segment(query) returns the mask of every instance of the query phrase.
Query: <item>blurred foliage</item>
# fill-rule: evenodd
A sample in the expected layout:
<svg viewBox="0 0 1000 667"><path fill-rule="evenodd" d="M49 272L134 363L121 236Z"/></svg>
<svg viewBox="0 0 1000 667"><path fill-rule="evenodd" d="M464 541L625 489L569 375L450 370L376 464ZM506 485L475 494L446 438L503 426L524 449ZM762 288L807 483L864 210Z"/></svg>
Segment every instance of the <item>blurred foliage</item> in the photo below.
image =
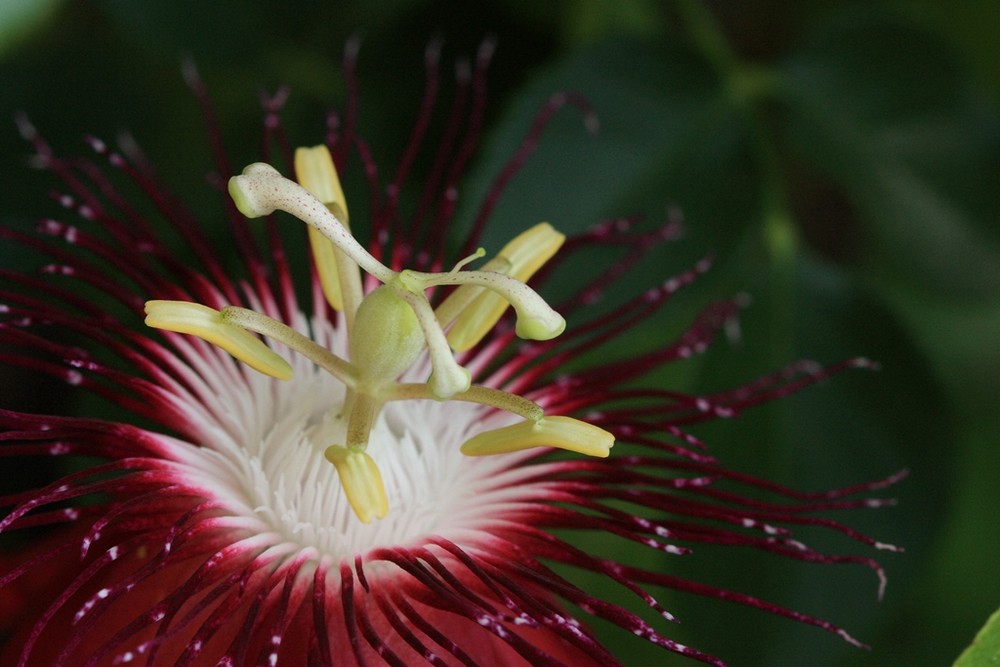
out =
<svg viewBox="0 0 1000 667"><path fill-rule="evenodd" d="M610 297L630 296L712 252L717 266L699 285L666 308L662 318L636 334L637 344L655 345L682 327L707 300L744 292L754 299L741 320L741 338L661 373L661 381L686 390L723 390L803 356L829 362L864 354L880 361L882 373L852 372L786 401L698 431L733 467L808 489L832 488L910 468L911 477L896 488L900 507L845 517L879 538L908 547L907 554L883 557L891 578L885 601L878 605L869 572L809 566L707 547L687 560L632 552L626 558L746 591L839 623L874 648L861 652L814 629L721 603L665 594L662 601L684 621L671 635L741 665L902 665L951 663L1000 600L1000 524L995 520L1000 453L1000 4L994 2L747 0L738 3L673 0L452 3L414 0L274 3L98 0L86 3L5 3L0 23L18 28L0 31L0 119L24 109L60 151L75 151L84 132L112 138L126 128L135 135L169 184L199 211L214 211L202 178L211 163L199 115L179 75L181 59L192 57L210 86L234 165L258 155L260 109L253 95L288 83L294 93L285 115L293 141L315 143L324 131L324 109L344 99L339 63L346 38L361 34L362 126L387 173L411 128L423 81L421 53L432 35L444 37L445 61L471 56L485 37L496 39L485 147L464 182L459 218L469 224L475 203L524 136L538 108L556 89L583 92L600 114L601 131L591 138L572 109L559 113L499 204L487 240L490 247L539 218L576 231L605 216L641 213L656 221L675 205L685 212L685 238L652 253ZM11 123L0 135L3 224L24 225L58 210L43 199L48 182L25 170L26 148ZM663 653L612 631L605 636L629 664L662 664ZM33 398L5 383L4 405L30 406ZM0 248L3 266L30 264L16 249Z"/></svg>
<svg viewBox="0 0 1000 667"><path fill-rule="evenodd" d="M23 37L29 37L33 31L45 22L55 10L61 0L7 0L0 5L0 54L15 47Z"/></svg>
<svg viewBox="0 0 1000 667"><path fill-rule="evenodd" d="M986 624L977 634L973 642L955 663L955 667L975 667L1000 663L1000 609L988 619Z"/></svg>

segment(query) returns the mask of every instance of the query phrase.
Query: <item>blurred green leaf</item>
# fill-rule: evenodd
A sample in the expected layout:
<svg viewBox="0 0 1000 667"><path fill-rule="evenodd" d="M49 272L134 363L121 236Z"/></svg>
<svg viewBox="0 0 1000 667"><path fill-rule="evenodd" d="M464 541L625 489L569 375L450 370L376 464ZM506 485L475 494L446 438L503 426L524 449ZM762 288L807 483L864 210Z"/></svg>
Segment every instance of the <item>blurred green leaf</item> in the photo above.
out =
<svg viewBox="0 0 1000 667"><path fill-rule="evenodd" d="M0 57L19 43L28 38L34 30L40 26L55 13L62 0L4 0L0 5Z"/></svg>
<svg viewBox="0 0 1000 667"><path fill-rule="evenodd" d="M1000 228L995 223L1000 197L995 178L1000 160L1000 124L984 116L952 52L933 37L880 13L867 10L854 12L838 22L824 24L813 34L805 37L803 48L788 59L781 71L782 131L796 157L839 187L850 203L846 216L856 216L865 242L863 256L874 274L941 297L973 299L995 294L1000 288Z"/></svg>
<svg viewBox="0 0 1000 667"><path fill-rule="evenodd" d="M570 43L584 44L606 39L610 36L626 34L643 37L656 36L658 31L662 30L663 3L652 0L634 0L630 2L619 2L615 0L576 0L567 4L563 12L566 37Z"/></svg>
<svg viewBox="0 0 1000 667"><path fill-rule="evenodd" d="M891 4L897 8L897 12L913 21L918 22L939 37L945 40L962 53L967 64L967 71L984 82L984 92L993 98L994 103L1000 101L1000 61L997 57L997 31L1000 26L1000 3L977 0L968 0L959 4L943 3L938 0L892 0Z"/></svg>
<svg viewBox="0 0 1000 667"><path fill-rule="evenodd" d="M710 251L718 255L718 266L697 298L682 298L632 339L658 345L708 299L748 291L754 302L741 319L744 344L728 347L722 341L704 358L680 365L661 376L675 388L696 385L703 391L725 390L804 356L830 363L863 354L883 363L880 374L853 371L772 406L753 411L732 422L708 425L699 431L730 466L813 491L879 478L906 466L915 474L891 493L902 498L900 507L870 514L854 513L844 520L908 548L907 556L886 556L891 578L887 607L900 608L908 583L927 559L944 509L940 501L950 493L952 459L936 445L951 438L951 423L930 366L887 304L848 271L815 259L801 248L790 273L764 252L760 206L763 186L752 147L750 123L705 62L682 43L666 47L616 40L581 50L540 72L512 105L491 136L491 146L465 187L474 202L523 134L549 92L558 86L583 92L604 116L600 135L584 141L578 119L568 111L547 130L537 152L513 181L495 216L501 228L517 228L540 218L574 231L605 214L662 211L667 204L680 203L688 221L685 242L668 246L607 298L615 303L681 270L691 258ZM700 548L693 558L664 561L657 567L751 593L839 622L868 641L886 610L873 604L875 585L869 572L826 570L778 559ZM836 637L781 619L753 618L753 637L743 632L717 633L719 627L740 628L757 613L716 601L670 596L668 608L679 613L683 625L665 630L674 638L724 656L741 655L742 664L857 664L865 657ZM633 662L657 659L653 648L633 645L610 632L604 637ZM846 547L841 540L827 547L836 552ZM871 554L848 543L851 553Z"/></svg>
<svg viewBox="0 0 1000 667"><path fill-rule="evenodd" d="M986 623L976 636L973 642L962 654L955 663L954 667L979 667L1000 664L1000 609L988 619Z"/></svg>
<svg viewBox="0 0 1000 667"><path fill-rule="evenodd" d="M584 48L538 72L512 101L489 136L487 146L463 185L458 219L467 224L474 216L474 207L527 133L531 123L554 91L567 90L582 94L593 106L601 122L598 134L588 137L579 113L569 107L557 114L543 133L537 149L508 186L493 215L486 237L487 247L498 247L505 239L536 221L546 220L567 233L577 233L604 217L644 213L646 229L663 221L670 207L678 206L688 220L683 242L665 245L631 273L628 284L619 285L611 298L636 294L708 253L727 255L744 242L743 231L755 218L760 184L749 151L746 126L706 62L683 43L664 44L618 39Z"/></svg>
<svg viewBox="0 0 1000 667"><path fill-rule="evenodd" d="M747 412L735 420L708 424L699 431L728 466L807 490L827 489L879 478L902 468L910 468L911 476L883 494L900 499L897 507L838 515L838 519L880 540L905 547L906 554L879 553L825 533L803 532L806 543L823 551L874 556L887 568L889 583L885 600L876 605L874 576L861 566L846 569L729 552L691 564L694 572L726 587L758 595L797 610L835 622L874 647L871 653L860 651L815 629L764 615L753 619L753 632L738 631L719 637L701 637L691 630L691 643L717 642L720 655L740 655L740 664L886 665L886 646L879 641L879 629L892 612L905 606L908 590L931 557L947 501L954 492L954 459L939 443L954 440L954 431L940 390L926 360L884 302L861 287L849 273L804 254L796 258L790 317L785 321L782 291L774 289L784 277L760 263L748 291L755 299L741 318L742 345L729 348L721 344L704 357L700 386L704 392L731 387L773 369L770 355L756 353L775 337L788 341L787 360L807 358L829 363L861 354L879 361L880 372L852 370L773 404ZM741 629L752 613L709 602L683 600L678 610L687 621L681 629L712 627L712 621Z"/></svg>

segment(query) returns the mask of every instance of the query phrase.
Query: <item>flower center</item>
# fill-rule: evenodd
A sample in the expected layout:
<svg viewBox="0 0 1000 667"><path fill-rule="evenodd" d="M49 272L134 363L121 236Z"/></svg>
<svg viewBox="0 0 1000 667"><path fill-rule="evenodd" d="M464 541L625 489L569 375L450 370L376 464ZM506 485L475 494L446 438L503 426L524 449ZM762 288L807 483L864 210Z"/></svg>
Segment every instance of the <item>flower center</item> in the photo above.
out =
<svg viewBox="0 0 1000 667"><path fill-rule="evenodd" d="M497 498L504 488L496 483L497 476L513 463L505 457L469 457L456 454L461 444L484 428L510 425L517 417L465 401L388 401L372 425L366 451L378 465L391 511L383 519L363 524L344 495L337 469L324 460L324 451L330 444L346 441L345 385L306 359L291 359L295 374L289 382L254 377L252 373L211 377L211 389L219 403L218 413L244 411L248 395L263 394L269 400L258 403L256 418L233 425L220 420L204 430L199 465L217 495L225 499L240 516L249 517L262 526L257 530L277 533L286 541L340 559L382 544L403 544L422 535L474 531ZM347 352L346 328L318 318L309 325L313 335L332 350ZM403 375L406 380L426 376L430 365L425 354Z"/></svg>
<svg viewBox="0 0 1000 667"><path fill-rule="evenodd" d="M301 426L275 445L284 449L275 460L291 455L295 431L302 440L302 471L285 483L334 488L316 478L316 441L329 443L318 449L336 472L337 480L355 514L365 523L386 517L400 478L387 484L384 473L410 464L404 441L426 426L426 413L415 414L412 428L383 433L399 401L469 403L510 412L522 421L462 437L461 453L472 456L506 453L541 446L562 448L594 456L607 456L614 440L609 432L571 417L545 415L539 404L501 389L472 384L469 372L456 361L453 351L469 350L487 335L509 305L516 311L516 333L524 339L547 340L561 334L565 320L524 282L556 252L565 238L545 222L516 237L479 271L461 270L464 264L485 254L482 249L447 273L395 272L372 256L349 232L346 202L328 149L320 146L296 151L296 170L300 184L283 177L271 166L257 162L230 180L229 191L241 213L253 218L284 210L309 225L311 247L324 293L331 306L342 313L347 340L347 358L263 313L231 305L218 310L200 304L177 301L151 301L146 304L148 326L199 336L260 372L283 381L293 379L293 366L254 334L284 344L343 385L343 398L326 407L321 419L303 420L305 414L287 417ZM452 285L457 288L435 308L428 302L427 289ZM364 294L359 268L383 284ZM410 447L425 466L431 460L426 447ZM464 414L480 415L482 410L465 406ZM427 353L429 377L419 362Z"/></svg>

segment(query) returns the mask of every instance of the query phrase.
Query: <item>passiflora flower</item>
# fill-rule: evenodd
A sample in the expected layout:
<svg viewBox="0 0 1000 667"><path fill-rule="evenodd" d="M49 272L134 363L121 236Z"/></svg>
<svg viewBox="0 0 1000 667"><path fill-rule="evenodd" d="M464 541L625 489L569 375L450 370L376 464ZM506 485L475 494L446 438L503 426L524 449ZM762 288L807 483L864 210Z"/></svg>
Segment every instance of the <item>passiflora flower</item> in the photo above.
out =
<svg viewBox="0 0 1000 667"><path fill-rule="evenodd" d="M47 374L113 402L132 417L58 416L0 410L0 453L8 466L31 457L83 457L84 462L46 485L6 494L2 532L55 523L44 542L6 554L0 580L6 607L3 664L32 665L610 665L618 662L587 627L597 617L662 648L714 665L722 661L670 639L670 614L653 595L669 588L748 605L853 638L832 624L748 596L574 547L573 533L591 533L680 557L707 543L748 547L803 561L862 564L885 576L873 558L820 553L795 537L797 526L821 526L877 549L894 549L820 515L824 510L887 505L867 495L899 477L823 493L801 493L723 467L688 429L798 390L844 368L872 365L859 358L826 369L804 361L735 389L698 397L642 384L649 370L704 351L739 308L736 299L713 303L674 341L646 350L629 341L630 331L709 268L706 261L597 314L592 304L648 249L675 236L676 221L644 230L635 219L607 220L569 238L546 223L531 225L493 254L476 247L494 205L556 111L570 105L596 123L587 102L569 93L554 94L483 202L459 253L447 253L458 185L480 137L489 46L460 75L442 138L426 140L438 97L438 49L427 51L427 94L392 179L384 184L357 124L359 98L353 44L345 59L349 94L343 114L332 113L317 146L291 151L278 116L285 94L265 99L264 145L280 148L235 176L219 148L216 180L241 268L224 265L203 230L216 221L196 220L163 188L149 163L129 140L116 149L91 137L92 157L61 157L24 118L19 123L39 165L61 179L56 199L76 221L43 220L32 234L3 229L5 242L24 244L52 257L39 275L3 270L1 335L5 362ZM590 266L575 296L553 307L543 298L550 270L582 249L607 248L605 266ZM580 588L562 565L597 573L645 605L645 615ZM307 227L312 263L300 267L285 254L286 225ZM429 178L410 207L400 203L419 150L430 150ZM337 173L360 168L371 186L368 193L344 193ZM220 145L204 87L190 66L186 73ZM138 205L116 187L121 177L138 186L148 200ZM349 199L371 198L367 216L350 217Z"/></svg>

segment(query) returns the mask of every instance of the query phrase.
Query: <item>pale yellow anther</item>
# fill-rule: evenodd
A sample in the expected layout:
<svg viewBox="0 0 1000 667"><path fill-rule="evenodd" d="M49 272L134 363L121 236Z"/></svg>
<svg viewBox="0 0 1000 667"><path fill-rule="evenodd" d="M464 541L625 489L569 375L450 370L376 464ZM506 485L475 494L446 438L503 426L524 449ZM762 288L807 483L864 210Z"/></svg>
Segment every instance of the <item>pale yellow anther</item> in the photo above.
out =
<svg viewBox="0 0 1000 667"><path fill-rule="evenodd" d="M328 206L337 218L346 225L348 221L348 211L346 201L332 157L327 147L323 144L312 147L300 147L295 150L294 164L297 181L303 187L324 204ZM337 206L337 210L332 209Z"/></svg>
<svg viewBox="0 0 1000 667"><path fill-rule="evenodd" d="M535 421L524 421L510 426L484 432L467 441L461 448L462 453L471 456L491 455L519 451L536 447L553 447L592 456L606 458L614 444L614 437L610 432L585 422L567 416L548 416Z"/></svg>
<svg viewBox="0 0 1000 667"><path fill-rule="evenodd" d="M462 285L438 308L439 317L446 326L454 311L459 311L451 328L447 334L448 342L453 349L460 352L472 348L493 328L509 305L503 295L478 286ZM564 242L565 236L547 223L540 223L512 239L483 270L498 272L524 283L555 254ZM525 338L538 339L552 338L551 331L558 329L559 334L563 329L549 325L534 325L529 321L519 323L518 334Z"/></svg>
<svg viewBox="0 0 1000 667"><path fill-rule="evenodd" d="M389 506L387 495L379 468L373 459L365 452L336 445L327 448L324 453L326 459L334 465L348 501L360 520L365 523L369 523L375 518L384 518L388 512Z"/></svg>
<svg viewBox="0 0 1000 667"><path fill-rule="evenodd" d="M547 222L542 222L523 232L507 243L497 255L508 260L511 264L510 276L521 281L525 282L544 265L547 261L553 257L565 241L565 235L558 231Z"/></svg>
<svg viewBox="0 0 1000 667"><path fill-rule="evenodd" d="M308 234L313 256L323 292L331 306L337 310L353 314L361 295L361 285L356 266L325 236L317 228L309 227ZM295 172L299 184L320 201L349 230L347 204L331 154L325 144L312 147L301 147L296 149L294 161ZM346 295L342 283L347 283Z"/></svg>
<svg viewBox="0 0 1000 667"><path fill-rule="evenodd" d="M337 269L336 248L333 243L313 227L308 227L307 231L311 249L323 293L331 307L338 311L344 311L344 300Z"/></svg>
<svg viewBox="0 0 1000 667"><path fill-rule="evenodd" d="M145 303L145 325L156 328L193 335L221 348L236 358L262 373L283 380L289 380L292 376L292 370L289 364L254 335L242 328L225 321L220 312L200 304L180 301L152 300Z"/></svg>

